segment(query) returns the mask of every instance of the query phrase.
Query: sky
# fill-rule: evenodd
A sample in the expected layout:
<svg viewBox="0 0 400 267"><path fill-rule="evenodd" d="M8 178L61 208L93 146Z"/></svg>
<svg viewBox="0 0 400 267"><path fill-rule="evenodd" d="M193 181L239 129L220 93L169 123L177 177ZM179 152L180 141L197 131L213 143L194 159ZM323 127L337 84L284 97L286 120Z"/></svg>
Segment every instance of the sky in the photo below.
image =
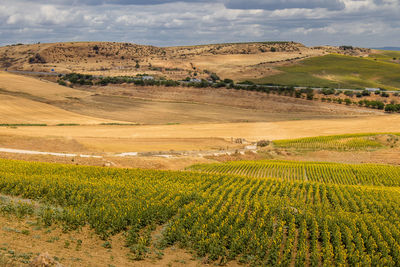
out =
<svg viewBox="0 0 400 267"><path fill-rule="evenodd" d="M80 41L104 41L127 42L160 46L169 46L235 42L264 41L297 41L309 46L322 45L349 45L367 47L400 46L400 0L184 0L180 1L172 0L0 0L0 45L22 43Z"/></svg>

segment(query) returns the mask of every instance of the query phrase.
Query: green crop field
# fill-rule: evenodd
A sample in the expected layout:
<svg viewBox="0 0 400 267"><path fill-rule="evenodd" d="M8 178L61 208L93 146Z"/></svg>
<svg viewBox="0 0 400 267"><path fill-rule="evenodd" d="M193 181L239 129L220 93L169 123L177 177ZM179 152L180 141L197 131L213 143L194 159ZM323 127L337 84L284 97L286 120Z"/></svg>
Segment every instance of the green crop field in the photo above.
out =
<svg viewBox="0 0 400 267"><path fill-rule="evenodd" d="M163 247L177 244L222 265L233 259L256 266L400 266L400 195L398 169L389 167L371 166L349 169L340 165L333 171L330 165L322 165L314 170L315 179L292 180L287 178L287 172L279 172L283 179L246 177L226 174L216 175L201 173L120 169L0 160L0 193L38 200L45 205L37 215L45 225L60 224L66 231L89 225L103 238L122 232L126 234L126 245L131 248L132 253L145 252L152 236L147 233L155 225L163 225L162 238L159 245ZM355 172L359 171L365 175L372 170L375 175L372 179L355 177ZM337 173L336 180L325 181L326 173ZM11 210L0 202L0 213L7 213ZM285 162L286 166L296 168L300 163ZM342 183L352 184L356 179L362 185L343 185ZM371 183L391 186L370 186Z"/></svg>
<svg viewBox="0 0 400 267"><path fill-rule="evenodd" d="M338 150L342 151L361 150L369 150L395 146L399 145L400 133L363 133L361 134L350 134L326 136L308 137L295 139L277 140L273 141L274 146L280 148L303 150Z"/></svg>
<svg viewBox="0 0 400 267"><path fill-rule="evenodd" d="M324 56L310 58L303 60L297 64L277 68L283 73L266 77L253 81L257 83L269 83L285 85L319 87L344 88L354 88L377 87L390 90L395 90L400 89L400 64L389 60L389 56L394 57L394 53L380 54L375 57L370 57L364 58L347 56L332 54Z"/></svg>
<svg viewBox="0 0 400 267"><path fill-rule="evenodd" d="M264 160L262 161L236 161L224 163L210 164L202 164L194 165L188 168L189 170L198 171L206 173L219 174L231 174L259 178L275 178L287 181L293 181L298 180L337 184L360 185L383 186L400 186L400 167L387 165L371 164L344 164L338 163L316 162L287 161L273 160Z"/></svg>

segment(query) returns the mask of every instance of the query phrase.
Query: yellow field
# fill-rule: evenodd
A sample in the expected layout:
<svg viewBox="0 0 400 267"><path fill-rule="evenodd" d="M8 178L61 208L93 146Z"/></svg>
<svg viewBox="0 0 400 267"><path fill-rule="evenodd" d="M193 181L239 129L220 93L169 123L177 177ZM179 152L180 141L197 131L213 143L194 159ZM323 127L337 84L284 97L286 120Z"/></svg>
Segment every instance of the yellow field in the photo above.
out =
<svg viewBox="0 0 400 267"><path fill-rule="evenodd" d="M365 118L289 121L262 123L231 123L209 124L165 125L119 126L102 125L72 126L24 127L12 128L0 127L0 134L39 137L44 137L48 136L75 139L80 143L91 148L96 151L118 152L131 151L183 150L219 147L223 147L228 144L232 138L244 138L250 141L255 141L263 139L271 140L307 137L318 135L329 135L349 133L380 132L395 132L399 130L400 116L396 115L384 115ZM226 143L220 140L225 139Z"/></svg>
<svg viewBox="0 0 400 267"><path fill-rule="evenodd" d="M62 86L55 83L40 80L35 78L3 72L0 72L0 90L3 90L3 94L0 94L0 124L46 124L53 125L65 123L84 124L95 124L117 122L113 120L78 114L74 112L67 111L49 103L56 103L62 101L68 103L71 99L75 99L90 96L90 93Z"/></svg>
<svg viewBox="0 0 400 267"><path fill-rule="evenodd" d="M12 92L16 92L23 93L49 100L64 100L68 97L82 97L90 95L88 93L63 86L58 85L58 84L30 77L3 72L0 71L0 89L6 90Z"/></svg>
<svg viewBox="0 0 400 267"><path fill-rule="evenodd" d="M18 97L6 95L0 95L0 123L15 124L28 124L32 123L37 124L46 124L53 125L63 123L90 124L97 124L111 122L110 120L103 119L86 116L67 111L50 105Z"/></svg>

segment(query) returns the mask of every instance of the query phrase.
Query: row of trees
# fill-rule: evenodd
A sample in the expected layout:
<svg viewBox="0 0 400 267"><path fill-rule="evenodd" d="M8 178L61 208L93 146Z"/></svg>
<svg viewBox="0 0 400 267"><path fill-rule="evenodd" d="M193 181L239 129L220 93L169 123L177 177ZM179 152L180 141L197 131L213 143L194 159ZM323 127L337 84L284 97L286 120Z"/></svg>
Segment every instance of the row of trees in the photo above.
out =
<svg viewBox="0 0 400 267"><path fill-rule="evenodd" d="M344 104L349 105L353 104L357 105L361 107L364 107L378 109L382 110L385 109L385 103L381 101L373 100L368 100L352 101L351 99L345 98L347 99L335 98L323 98L325 97L321 98L321 101L326 102L334 102L340 104Z"/></svg>
<svg viewBox="0 0 400 267"><path fill-rule="evenodd" d="M168 80L161 78L157 80L145 74L134 76L129 76L105 77L101 76L97 77L92 75L73 73L60 76L58 83L67 86L67 82L72 85L89 85L87 86L98 85L105 86L109 84L121 84L126 83L141 86L180 86L202 88L210 87L252 91L261 92L268 94L272 93L282 95L298 98L305 98L308 100L315 100L315 90L308 88L297 89L292 86L287 86L257 85L250 81L247 81L235 84L233 80L229 79L220 80L218 76L213 73L210 76L210 80L203 79L194 81L189 78L182 81ZM385 104L384 102L376 100L368 100L364 99L359 101L353 101L348 98L344 99L340 98L321 97L321 101L326 102L332 102L340 104L352 105L383 110L387 112L400 112L400 104ZM343 92L337 90L324 88L319 93L326 96L331 95L339 95ZM372 93L364 89L363 91L355 93L357 97L368 96ZM351 97L354 95L354 91L344 91L344 95ZM390 96L385 92L378 92L374 93L386 97Z"/></svg>
<svg viewBox="0 0 400 267"><path fill-rule="evenodd" d="M371 92L367 90L364 90L356 92L351 90L346 90L348 91L344 91L343 94L350 97L353 97L354 95L359 98L362 97L367 96L371 96ZM321 93L325 95L339 95L343 92L342 91L329 88L325 88L321 90ZM375 91L374 93L375 95L379 95L383 97L389 97L390 95L384 91Z"/></svg>
<svg viewBox="0 0 400 267"><path fill-rule="evenodd" d="M385 107L385 111L390 113L399 112L400 114L400 104L387 104Z"/></svg>

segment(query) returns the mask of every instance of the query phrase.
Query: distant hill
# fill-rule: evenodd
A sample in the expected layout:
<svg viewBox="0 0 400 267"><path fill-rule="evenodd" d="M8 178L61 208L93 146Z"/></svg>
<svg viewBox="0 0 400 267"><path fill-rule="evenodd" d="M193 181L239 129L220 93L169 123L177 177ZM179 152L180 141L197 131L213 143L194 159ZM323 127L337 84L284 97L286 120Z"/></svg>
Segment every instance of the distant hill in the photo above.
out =
<svg viewBox="0 0 400 267"><path fill-rule="evenodd" d="M396 51L400 51L400 47L380 47L378 48L372 48L374 49L381 50Z"/></svg>
<svg viewBox="0 0 400 267"><path fill-rule="evenodd" d="M298 86L345 88L361 89L368 87L383 88L389 90L396 90L400 89L399 72L400 74L400 52L394 51L379 51L379 53L372 54L367 57L358 57L333 54L316 57L308 58L295 64L277 67L280 73L266 76L261 79L253 79L255 83L276 84Z"/></svg>
<svg viewBox="0 0 400 267"><path fill-rule="evenodd" d="M205 79L209 77L212 73L216 73L221 79L229 78L237 81L255 79L279 73L278 66L295 64L301 60L334 53L352 56L367 56L371 53L370 49L351 47L334 47L330 46L308 47L296 42L269 42L247 43L233 43L172 47L159 47L129 43L103 42L70 42L66 43L34 44L28 45L19 44L0 47L0 69L17 70L41 72L49 72L53 70L57 73L68 73L73 72L97 75L118 76L132 76L145 73L157 77L163 77L173 79L183 79L187 77Z"/></svg>

